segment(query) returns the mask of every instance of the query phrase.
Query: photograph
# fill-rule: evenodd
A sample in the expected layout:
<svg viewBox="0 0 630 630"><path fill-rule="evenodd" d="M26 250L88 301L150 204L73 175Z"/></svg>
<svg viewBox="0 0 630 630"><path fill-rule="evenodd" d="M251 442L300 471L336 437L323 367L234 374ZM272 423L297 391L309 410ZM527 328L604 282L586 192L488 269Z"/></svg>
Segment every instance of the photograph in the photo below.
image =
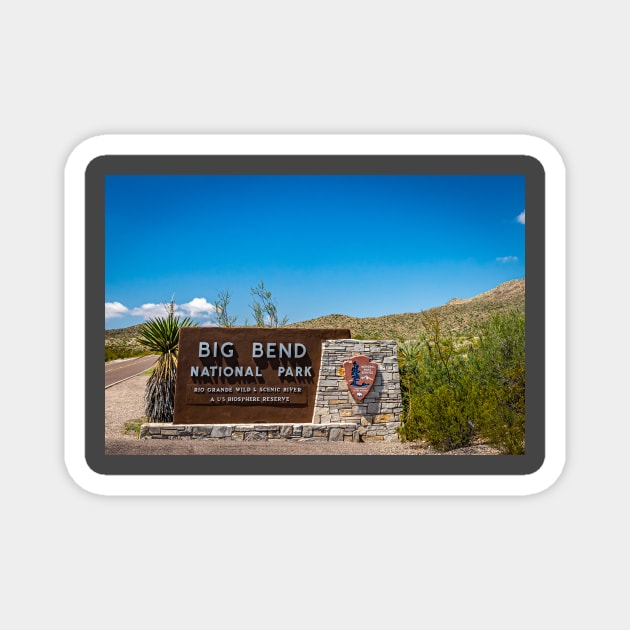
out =
<svg viewBox="0 0 630 630"><path fill-rule="evenodd" d="M526 216L528 171L517 166L495 169L497 159L479 169L472 157L454 167L400 168L398 173L378 165L323 169L303 168L295 157L289 169L276 165L256 172L236 166L226 169L153 169L100 168L97 180L103 198L105 371L104 451L106 455L275 456L381 456L405 459L514 459L529 453L526 426ZM535 279L527 297L537 294Z"/></svg>

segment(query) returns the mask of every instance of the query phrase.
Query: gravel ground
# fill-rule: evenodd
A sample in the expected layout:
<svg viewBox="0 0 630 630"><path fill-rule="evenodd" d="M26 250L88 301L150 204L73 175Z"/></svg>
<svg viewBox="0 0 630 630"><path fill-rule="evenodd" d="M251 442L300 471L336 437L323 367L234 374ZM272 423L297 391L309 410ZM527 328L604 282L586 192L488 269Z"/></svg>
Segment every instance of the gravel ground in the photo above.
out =
<svg viewBox="0 0 630 630"><path fill-rule="evenodd" d="M250 455L430 455L441 454L424 443L376 442L359 443L347 442L312 442L292 440L270 440L262 442L248 442L221 440L139 440L133 431L125 431L124 426L126 422L140 420L144 415L144 391L148 376L139 375L109 388L105 390L105 454L142 455L215 455L219 454ZM479 444L449 452L448 455L486 455L499 453L493 448Z"/></svg>

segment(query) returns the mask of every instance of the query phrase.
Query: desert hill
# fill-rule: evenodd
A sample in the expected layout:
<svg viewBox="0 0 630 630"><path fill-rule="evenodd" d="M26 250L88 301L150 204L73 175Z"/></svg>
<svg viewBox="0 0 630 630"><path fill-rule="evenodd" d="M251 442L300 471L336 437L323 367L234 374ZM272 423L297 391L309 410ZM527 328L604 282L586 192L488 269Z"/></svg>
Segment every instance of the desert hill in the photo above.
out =
<svg viewBox="0 0 630 630"><path fill-rule="evenodd" d="M525 279L516 279L505 282L490 290L469 298L454 298L445 304L426 310L426 314L438 314L443 330L466 336L474 334L476 326L487 320L495 313L516 310L524 312L525 306ZM416 339L423 332L422 311L374 317L358 318L340 314L333 314L287 325L288 328L348 328L354 338L373 339ZM130 327L105 331L105 346L126 347L131 351L142 351L136 340L142 325L136 325Z"/></svg>
<svg viewBox="0 0 630 630"><path fill-rule="evenodd" d="M473 335L476 326L487 320L495 313L516 310L524 312L525 306L525 279L517 279L503 283L488 291L469 298L454 298L444 305L428 309L424 313L438 315L444 331L449 331L456 335ZM423 332L422 311L377 317L357 318L344 315L330 315L288 325L287 327L300 328L349 328L354 338L403 339L416 339Z"/></svg>

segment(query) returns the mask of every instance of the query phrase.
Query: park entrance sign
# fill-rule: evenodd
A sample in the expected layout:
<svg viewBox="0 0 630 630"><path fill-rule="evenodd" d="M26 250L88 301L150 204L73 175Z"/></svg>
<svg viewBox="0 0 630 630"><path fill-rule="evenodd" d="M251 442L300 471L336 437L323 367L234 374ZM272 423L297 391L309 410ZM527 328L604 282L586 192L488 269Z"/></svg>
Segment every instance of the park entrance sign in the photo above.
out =
<svg viewBox="0 0 630 630"><path fill-rule="evenodd" d="M312 422L322 354L322 343L327 340L347 339L351 336L348 329L232 328L186 327L180 331L173 424L198 424Z"/></svg>

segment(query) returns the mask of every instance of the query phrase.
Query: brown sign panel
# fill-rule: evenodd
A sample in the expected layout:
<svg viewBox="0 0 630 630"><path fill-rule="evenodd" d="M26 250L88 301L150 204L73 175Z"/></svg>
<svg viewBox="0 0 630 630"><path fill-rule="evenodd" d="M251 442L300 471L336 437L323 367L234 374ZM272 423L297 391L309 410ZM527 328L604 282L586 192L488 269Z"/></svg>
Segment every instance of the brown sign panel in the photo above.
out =
<svg viewBox="0 0 630 630"><path fill-rule="evenodd" d="M358 355L344 362L344 375L349 389L356 401L363 401L371 389L375 381L377 370L377 364L370 362L370 357L363 355Z"/></svg>
<svg viewBox="0 0 630 630"><path fill-rule="evenodd" d="M311 422L321 361L321 345L325 339L350 339L350 331L346 329L233 328L191 327L180 330L176 383L174 424L243 424L258 423Z"/></svg>

